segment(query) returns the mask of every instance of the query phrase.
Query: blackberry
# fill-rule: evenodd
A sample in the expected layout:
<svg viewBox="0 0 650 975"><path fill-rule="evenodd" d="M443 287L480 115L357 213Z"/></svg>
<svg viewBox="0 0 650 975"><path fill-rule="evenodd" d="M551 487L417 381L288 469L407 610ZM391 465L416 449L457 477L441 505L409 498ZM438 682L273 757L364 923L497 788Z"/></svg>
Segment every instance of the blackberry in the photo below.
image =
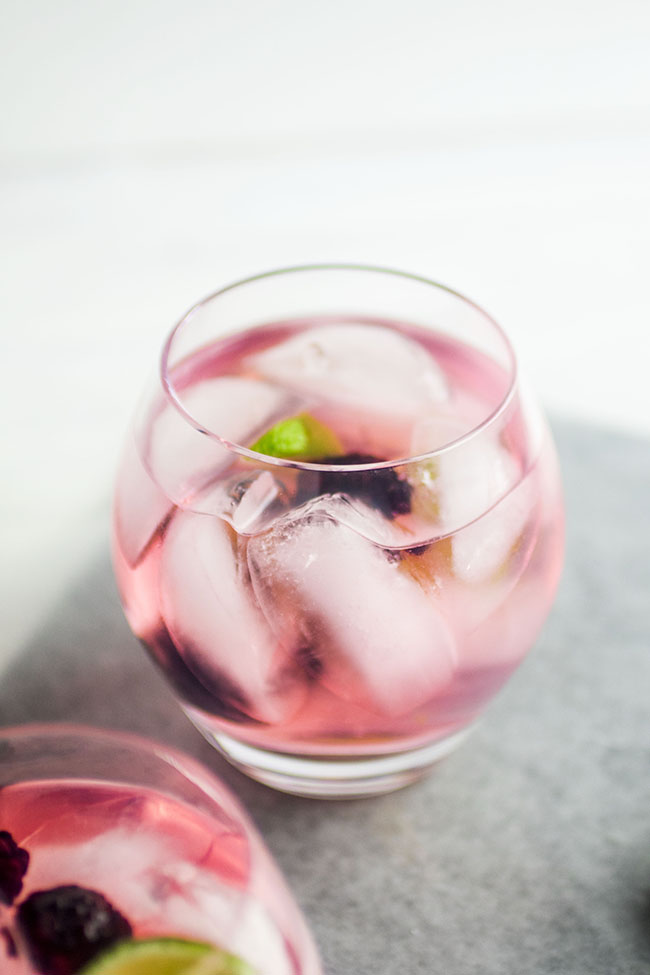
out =
<svg viewBox="0 0 650 975"><path fill-rule="evenodd" d="M29 853L24 849L18 846L9 832L4 830L0 830L0 903L11 905L21 892L23 884L23 878L27 870L29 862Z"/></svg>
<svg viewBox="0 0 650 975"><path fill-rule="evenodd" d="M390 518L410 512L412 487L407 481L400 477L393 468L379 468L374 470L360 471L326 471L318 472L317 494L328 494L343 493L363 500ZM361 453L349 453L345 455L320 458L318 463L337 464L368 464L381 462L381 458Z"/></svg>
<svg viewBox="0 0 650 975"><path fill-rule="evenodd" d="M120 940L130 937L132 932L131 925L109 902L101 893L75 885L68 885L35 892L18 906L17 921L33 964L41 975L74 975L97 954Z"/></svg>

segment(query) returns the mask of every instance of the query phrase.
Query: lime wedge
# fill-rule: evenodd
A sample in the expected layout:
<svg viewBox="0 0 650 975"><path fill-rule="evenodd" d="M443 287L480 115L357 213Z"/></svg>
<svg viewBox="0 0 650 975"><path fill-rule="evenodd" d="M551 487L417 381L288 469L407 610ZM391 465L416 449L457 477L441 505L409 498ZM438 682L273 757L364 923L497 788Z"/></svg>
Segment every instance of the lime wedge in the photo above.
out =
<svg viewBox="0 0 650 975"><path fill-rule="evenodd" d="M334 432L309 414L305 413L283 420L273 426L251 445L251 449L270 456L307 461L341 455L343 451L342 445Z"/></svg>
<svg viewBox="0 0 650 975"><path fill-rule="evenodd" d="M248 964L239 958L208 944L172 938L159 938L124 941L103 953L83 969L78 975L255 975Z"/></svg>

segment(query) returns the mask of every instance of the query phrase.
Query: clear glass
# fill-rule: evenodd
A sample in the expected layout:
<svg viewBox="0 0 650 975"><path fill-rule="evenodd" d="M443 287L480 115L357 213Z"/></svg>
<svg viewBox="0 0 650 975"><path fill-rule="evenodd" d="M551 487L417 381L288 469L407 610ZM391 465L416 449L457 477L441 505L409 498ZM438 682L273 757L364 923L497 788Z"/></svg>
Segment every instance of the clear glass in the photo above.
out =
<svg viewBox="0 0 650 975"><path fill-rule="evenodd" d="M259 975L320 975L321 969L307 926L262 840L238 802L220 781L186 756L161 745L129 735L67 725L30 725L0 730L0 830L30 855L20 892L6 897L6 874L0 869L0 964L3 975L40 975L43 963L34 958L20 920L20 906L35 892L74 884L100 893L127 919L136 938L176 937L210 943L244 958Z"/></svg>
<svg viewBox="0 0 650 975"><path fill-rule="evenodd" d="M563 557L563 511L556 455L545 422L518 374L512 347L499 327L476 305L447 288L408 274L367 267L321 266L272 272L232 285L195 306L172 331L128 438L116 485L113 564L129 624L173 685L184 709L200 730L238 767L271 786L307 795L346 796L385 791L412 782L459 742L532 645L551 606ZM280 421L305 416L327 433L319 450L291 456L258 453L256 439Z"/></svg>

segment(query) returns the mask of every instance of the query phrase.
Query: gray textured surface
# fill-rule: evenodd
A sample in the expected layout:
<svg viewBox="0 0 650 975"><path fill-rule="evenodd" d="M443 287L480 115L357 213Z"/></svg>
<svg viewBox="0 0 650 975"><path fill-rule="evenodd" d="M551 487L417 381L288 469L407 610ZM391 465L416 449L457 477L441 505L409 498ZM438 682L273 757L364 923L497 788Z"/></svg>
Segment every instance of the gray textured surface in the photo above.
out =
<svg viewBox="0 0 650 975"><path fill-rule="evenodd" d="M650 442L559 423L556 428L565 479L568 520L567 565L556 605L536 649L491 707L475 735L423 783L382 798L336 803L297 799L274 793L230 770L190 726L124 624L104 549L1 681L0 723L70 718L149 734L187 749L223 775L248 806L304 908L320 946L328 975L524 975L648 975L650 966Z"/></svg>

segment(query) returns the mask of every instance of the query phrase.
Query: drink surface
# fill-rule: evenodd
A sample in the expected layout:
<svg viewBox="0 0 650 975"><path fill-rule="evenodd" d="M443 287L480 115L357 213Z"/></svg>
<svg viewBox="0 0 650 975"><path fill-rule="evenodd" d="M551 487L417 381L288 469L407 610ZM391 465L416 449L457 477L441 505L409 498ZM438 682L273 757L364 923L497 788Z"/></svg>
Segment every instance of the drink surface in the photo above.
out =
<svg viewBox="0 0 650 975"><path fill-rule="evenodd" d="M504 367L465 344L416 327L355 318L278 323L253 329L192 354L177 365L171 376L181 411L163 395L153 400L126 451L117 487L114 550L118 582L131 626L176 688L190 714L202 724L253 745L295 753L338 756L386 753L430 742L468 725L528 651L551 605L562 558L561 502L553 448L543 427L533 433ZM247 455L222 443L251 447L277 422L306 415L331 434L338 449L294 463ZM346 469L390 461L377 469Z"/></svg>
<svg viewBox="0 0 650 975"><path fill-rule="evenodd" d="M0 791L0 826L30 858L15 906L0 904L0 971L5 975L35 975L39 970L31 965L24 932L16 921L20 906L32 893L73 884L102 894L129 923L135 938L175 937L214 944L241 955L262 975L298 975L284 936L267 910L272 896L276 902L276 918L287 910L282 889L278 889L273 876L261 876L243 827L225 815L220 821L155 791L95 782L38 781L3 787Z"/></svg>

